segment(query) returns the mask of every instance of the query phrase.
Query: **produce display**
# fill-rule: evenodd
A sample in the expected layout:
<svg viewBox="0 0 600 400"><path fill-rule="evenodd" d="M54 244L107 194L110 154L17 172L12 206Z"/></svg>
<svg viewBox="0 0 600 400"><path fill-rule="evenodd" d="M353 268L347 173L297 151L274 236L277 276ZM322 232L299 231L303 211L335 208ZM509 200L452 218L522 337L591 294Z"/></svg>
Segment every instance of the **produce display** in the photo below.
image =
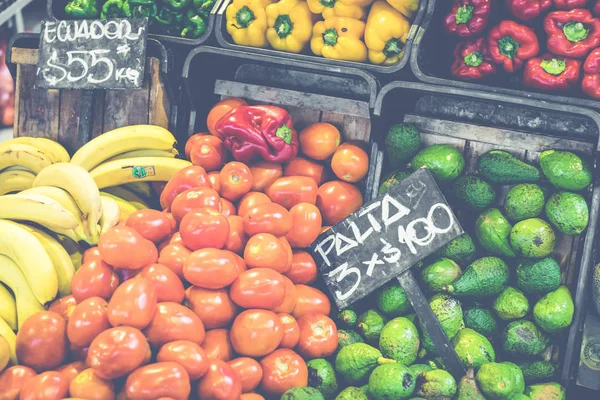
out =
<svg viewBox="0 0 600 400"><path fill-rule="evenodd" d="M235 44L245 46L268 48L285 52L310 54L330 59L369 63L379 65L392 65L397 63L403 55L405 45L411 25L411 21L419 6L419 0L294 0L232 0L226 10L226 29Z"/></svg>

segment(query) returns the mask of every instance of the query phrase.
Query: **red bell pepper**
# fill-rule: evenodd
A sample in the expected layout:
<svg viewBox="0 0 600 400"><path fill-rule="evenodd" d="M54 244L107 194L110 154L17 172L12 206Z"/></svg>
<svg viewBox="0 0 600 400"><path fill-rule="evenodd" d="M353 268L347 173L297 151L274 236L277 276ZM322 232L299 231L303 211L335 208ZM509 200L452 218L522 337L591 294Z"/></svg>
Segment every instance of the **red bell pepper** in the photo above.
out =
<svg viewBox="0 0 600 400"><path fill-rule="evenodd" d="M540 57L535 57L528 60L525 67L523 78L523 82L524 86L545 91L564 91L576 86L579 82L581 63L579 60L557 57L548 53Z"/></svg>
<svg viewBox="0 0 600 400"><path fill-rule="evenodd" d="M297 134L293 127L293 120L287 111L278 106L242 106L232 110L218 121L215 128L219 135L223 140L225 147L230 150L235 160L247 163L261 158L267 161L282 163L290 160L295 157L298 151L298 143Z"/></svg>
<svg viewBox="0 0 600 400"><path fill-rule="evenodd" d="M596 0L592 10L593 10L593 15L597 17L600 17L600 0Z"/></svg>
<svg viewBox="0 0 600 400"><path fill-rule="evenodd" d="M577 8L582 8L586 6L588 2L588 0L554 0L554 7L560 10L571 10Z"/></svg>
<svg viewBox="0 0 600 400"><path fill-rule="evenodd" d="M582 82L582 91L587 94L587 95L596 99L600 99L600 48L597 48L590 53L583 64L583 72L584 74Z"/></svg>
<svg viewBox="0 0 600 400"><path fill-rule="evenodd" d="M531 21L538 17L539 15L552 7L552 0L507 0L506 3L508 9L512 15L516 18L526 22Z"/></svg>
<svg viewBox="0 0 600 400"><path fill-rule="evenodd" d="M454 51L455 60L451 68L452 75L460 79L467 80L477 80L482 79L497 72L495 66L491 61L484 38L480 38L472 41L465 41L458 43Z"/></svg>
<svg viewBox="0 0 600 400"><path fill-rule="evenodd" d="M455 0L452 9L445 19L445 26L448 32L452 33L462 38L467 38L477 36L483 33L487 26L490 13L490 8L491 4L490 0Z"/></svg>
<svg viewBox="0 0 600 400"><path fill-rule="evenodd" d="M523 62L530 58L535 57L539 52L539 45L537 37L535 33L531 28L513 21L505 20L490 30L488 37L488 47L491 59L497 64L502 64L504 68L507 72L513 72L519 69L523 66Z"/></svg>
<svg viewBox="0 0 600 400"><path fill-rule="evenodd" d="M555 11L546 15L544 22L544 30L548 34L547 47L552 54L574 58L583 58L595 48L600 45L600 19L594 18L589 10L582 9L576 9L569 11Z"/></svg>

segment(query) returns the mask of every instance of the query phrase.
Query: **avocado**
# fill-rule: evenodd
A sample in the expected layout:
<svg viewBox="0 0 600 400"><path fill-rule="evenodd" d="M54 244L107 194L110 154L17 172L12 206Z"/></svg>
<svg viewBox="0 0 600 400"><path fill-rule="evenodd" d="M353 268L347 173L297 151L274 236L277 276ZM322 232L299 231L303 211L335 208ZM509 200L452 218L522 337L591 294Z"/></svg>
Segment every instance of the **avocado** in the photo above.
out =
<svg viewBox="0 0 600 400"><path fill-rule="evenodd" d="M517 364L522 371L524 376L525 382L528 384L540 381L541 380L548 380L552 379L555 375L557 371L557 365L552 362L543 360L533 361L522 362Z"/></svg>
<svg viewBox="0 0 600 400"><path fill-rule="evenodd" d="M464 233L444 246L433 254L437 257L442 257L450 259L457 263L460 266L464 266L468 265L476 259L476 247L470 235L466 233Z"/></svg>
<svg viewBox="0 0 600 400"><path fill-rule="evenodd" d="M585 189L591 184L592 178L592 172L588 162L584 159L573 153L566 151L548 150L541 153L539 157L540 166L544 174L553 185L560 189L577 191Z"/></svg>
<svg viewBox="0 0 600 400"><path fill-rule="evenodd" d="M502 185L524 183L532 183L540 180L540 173L537 168L520 160L508 152L500 150L492 150L483 154L478 158L477 167L480 174L485 180L493 184L498 184Z"/></svg>
<svg viewBox="0 0 600 400"><path fill-rule="evenodd" d="M346 327L353 327L356 325L357 321L357 315L355 311L351 309L347 309L341 310L338 314L338 320L343 323Z"/></svg>
<svg viewBox="0 0 600 400"><path fill-rule="evenodd" d="M463 315L466 328L472 329L488 338L491 338L499 333L498 323L490 310L478 305L476 305L464 310Z"/></svg>
<svg viewBox="0 0 600 400"><path fill-rule="evenodd" d="M368 395L371 400L395 400L408 399L414 392L416 383L415 378L407 367L399 363L389 363L376 367L369 377L369 382Z"/></svg>
<svg viewBox="0 0 600 400"><path fill-rule="evenodd" d="M356 332L351 330L338 329L338 350L350 344L364 342L363 338Z"/></svg>
<svg viewBox="0 0 600 400"><path fill-rule="evenodd" d="M555 234L551 226L545 221L539 218L531 218L516 223L510 233L510 242L511 246L517 254L527 258L543 258L551 254L555 246Z"/></svg>
<svg viewBox="0 0 600 400"><path fill-rule="evenodd" d="M531 400L530 397L529 397L524 394L518 394L514 396L509 400Z"/></svg>
<svg viewBox="0 0 600 400"><path fill-rule="evenodd" d="M512 227L508 221L497 208L491 208L480 214L475 223L475 234L482 247L494 255L505 257L514 257L515 254L509 243L509 237Z"/></svg>
<svg viewBox="0 0 600 400"><path fill-rule="evenodd" d="M394 317L404 315L408 313L413 309L404 290L398 283L391 283L383 286L376 291L376 295L377 307L381 312L390 317Z"/></svg>
<svg viewBox="0 0 600 400"><path fill-rule="evenodd" d="M326 398L332 398L338 391L338 386L335 371L331 363L323 358L318 358L311 360L307 363L308 371L308 386L317 389Z"/></svg>
<svg viewBox="0 0 600 400"><path fill-rule="evenodd" d="M457 393L457 386L455 380L451 374L444 370L437 369L431 371L423 372L417 379L417 383L415 393L418 396L434 399L452 398Z"/></svg>
<svg viewBox="0 0 600 400"><path fill-rule="evenodd" d="M529 396L531 400L566 400L566 391L559 383L553 382L548 383L543 383L531 385L527 386L525 390L525 394Z"/></svg>
<svg viewBox="0 0 600 400"><path fill-rule="evenodd" d="M469 207L476 210L482 210L492 206L496 199L496 192L492 186L477 176L461 176L454 183L453 191L454 195L460 202Z"/></svg>
<svg viewBox="0 0 600 400"><path fill-rule="evenodd" d="M518 290L511 287L507 287L498 295L493 304L493 308L496 313L501 319L507 321L522 318L529 312L529 302L526 296Z"/></svg>
<svg viewBox="0 0 600 400"><path fill-rule="evenodd" d="M358 317L357 322L356 329L364 338L366 342L372 345L377 345L379 341L379 337L382 330L386 322L385 318L381 314L375 310L367 310Z"/></svg>
<svg viewBox="0 0 600 400"><path fill-rule="evenodd" d="M476 382L486 398L490 400L510 400L512 397L523 393L525 386L522 371L513 363L509 362L495 363L483 364L477 373L476 378Z"/></svg>
<svg viewBox="0 0 600 400"><path fill-rule="evenodd" d="M325 397L316 389L309 387L295 387L290 389L284 393L280 398L280 400L325 400Z"/></svg>
<svg viewBox="0 0 600 400"><path fill-rule="evenodd" d="M414 364L410 366L409 365L409 369L415 378L418 378L419 375L424 372L431 371L432 369L429 365L423 364Z"/></svg>
<svg viewBox="0 0 600 400"><path fill-rule="evenodd" d="M536 184L520 184L511 188L508 192L505 199L504 207L507 217L513 221L520 221L525 219L537 217L543 211L545 202L545 196L544 192L540 186Z"/></svg>
<svg viewBox="0 0 600 400"><path fill-rule="evenodd" d="M461 305L458 300L446 294L436 294L430 299L429 303L432 310L436 316L441 326L450 341L460 330L464 328L464 324ZM428 333L421 324L422 340L423 346L428 353L435 354L435 348Z"/></svg>
<svg viewBox="0 0 600 400"><path fill-rule="evenodd" d="M378 191L378 195L382 195L387 192L388 192L391 187L397 183L407 178L411 175L411 172L405 171L394 171L383 178L382 183L381 183Z"/></svg>
<svg viewBox="0 0 600 400"><path fill-rule="evenodd" d="M549 333L554 333L569 326L572 321L574 310L574 306L571 294L569 290L566 286L561 286L557 289L547 294L536 303L533 310L534 319L541 329Z"/></svg>
<svg viewBox="0 0 600 400"><path fill-rule="evenodd" d="M411 162L411 165L414 171L424 167L428 169L437 181L442 183L451 181L455 179L462 173L464 166L464 158L461 152L449 145L445 144L437 144L425 148L415 155Z"/></svg>
<svg viewBox="0 0 600 400"><path fill-rule="evenodd" d="M440 258L422 270L421 271L421 280L425 289L432 293L441 292L446 285L454 283L462 274L460 266L450 259L444 258Z"/></svg>
<svg viewBox="0 0 600 400"><path fill-rule="evenodd" d="M452 340L452 344L457 355L462 362L465 368L478 368L482 365L490 362L494 362L496 357L495 351L488 339L474 330L467 328L463 328Z"/></svg>
<svg viewBox="0 0 600 400"><path fill-rule="evenodd" d="M550 341L548 337L541 331L537 327L533 322L525 320L518 320L507 325L502 334L502 344L503 348L507 353L515 355L534 356L540 353L549 345Z"/></svg>
<svg viewBox="0 0 600 400"><path fill-rule="evenodd" d="M334 400L369 400L365 392L358 388L353 386L349 386L340 392Z"/></svg>
<svg viewBox="0 0 600 400"><path fill-rule="evenodd" d="M401 317L390 320L384 327L379 338L379 347L384 357L393 359L404 365L410 365L416 360L418 351L420 346L419 334L416 327L408 318Z"/></svg>
<svg viewBox="0 0 600 400"><path fill-rule="evenodd" d="M483 257L470 264L460 278L452 284L446 286L445 291L458 296L466 296L480 298L495 296L501 292L509 279L509 272L508 267L501 258L493 257Z"/></svg>
<svg viewBox="0 0 600 400"><path fill-rule="evenodd" d="M415 126L411 124L400 123L392 126L388 131L385 138L385 149L390 164L396 166L405 163L417 154L421 146L421 134Z"/></svg>
<svg viewBox="0 0 600 400"><path fill-rule="evenodd" d="M454 400L486 400L476 384L474 376L474 368L469 368L465 376L460 380L458 385L457 394Z"/></svg>
<svg viewBox="0 0 600 400"><path fill-rule="evenodd" d="M516 268L516 284L517 288L530 295L542 295L557 289L560 285L561 279L561 269L559 264L551 257L547 257L540 260L524 259L520 259Z"/></svg>
<svg viewBox="0 0 600 400"><path fill-rule="evenodd" d="M553 194L547 202L545 207L546 217L553 226L561 232L567 235L579 235L586 229L589 219L589 212L587 204L584 198L578 194L564 191Z"/></svg>
<svg viewBox="0 0 600 400"><path fill-rule="evenodd" d="M395 361L384 358L379 350L365 343L355 343L344 347L339 351L335 359L335 370L343 377L345 381L351 384L359 384L365 381L369 375L377 365Z"/></svg>

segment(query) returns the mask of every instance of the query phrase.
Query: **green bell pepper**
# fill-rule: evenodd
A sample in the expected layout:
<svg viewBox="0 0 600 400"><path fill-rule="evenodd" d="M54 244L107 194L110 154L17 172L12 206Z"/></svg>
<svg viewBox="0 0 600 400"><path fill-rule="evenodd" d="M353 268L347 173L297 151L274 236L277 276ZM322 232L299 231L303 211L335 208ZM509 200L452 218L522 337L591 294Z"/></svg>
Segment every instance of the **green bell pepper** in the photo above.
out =
<svg viewBox="0 0 600 400"><path fill-rule="evenodd" d="M162 3L173 10L183 12L191 4L192 0L162 0Z"/></svg>
<svg viewBox="0 0 600 400"><path fill-rule="evenodd" d="M123 0L109 0L103 5L100 16L102 20L103 19L120 18L127 17L123 9L124 4Z"/></svg>
<svg viewBox="0 0 600 400"><path fill-rule="evenodd" d="M203 18L197 12L193 10L189 10L187 14L187 22L185 28L181 32L181 37L195 39L201 36L206 30L206 24Z"/></svg>
<svg viewBox="0 0 600 400"><path fill-rule="evenodd" d="M153 26L157 29L158 33L175 36L179 36L183 27L183 15L181 12L177 12L165 6L161 6L154 18L154 24Z"/></svg>
<svg viewBox="0 0 600 400"><path fill-rule="evenodd" d="M125 0L123 6L123 10L126 17L137 18L149 18L148 25L151 25L152 19L157 13L157 6L154 0Z"/></svg>
<svg viewBox="0 0 600 400"><path fill-rule="evenodd" d="M69 16L77 19L94 18L98 18L99 14L97 0L70 0L65 7L65 13Z"/></svg>
<svg viewBox="0 0 600 400"><path fill-rule="evenodd" d="M193 0L194 7L195 11L197 11L198 14L208 18L213 7L216 2L216 0Z"/></svg>

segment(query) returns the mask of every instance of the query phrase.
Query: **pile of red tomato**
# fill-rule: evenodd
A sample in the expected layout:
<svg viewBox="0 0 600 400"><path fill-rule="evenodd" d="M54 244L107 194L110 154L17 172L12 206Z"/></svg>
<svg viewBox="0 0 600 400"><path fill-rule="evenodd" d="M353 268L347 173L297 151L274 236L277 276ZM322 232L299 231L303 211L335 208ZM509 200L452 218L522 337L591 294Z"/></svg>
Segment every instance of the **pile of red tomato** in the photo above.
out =
<svg viewBox="0 0 600 400"><path fill-rule="evenodd" d="M72 281L72 295L55 301L48 310L29 317L17 334L17 356L21 365L10 367L0 375L0 400L19 398L23 400L76 398L95 399L233 399L252 400L277 397L292 387L308 385L307 359L332 356L337 347L337 328L328 315L332 309L327 295L311 286L317 279L317 268L310 254L304 250L323 231L362 206L361 192L352 184L367 175L368 156L357 144L341 143L340 133L332 124L316 123L301 131L299 138L301 155L285 165L261 162L253 165L227 161L227 153L219 137L209 134L195 134L186 145L186 154L195 164L178 172L160 191L161 210L142 210L130 216L126 222L107 231L100 239L98 247L88 250ZM208 126L212 133L216 121L230 109L244 103L237 98L219 103L208 116ZM328 181L329 174L342 178Z"/></svg>

